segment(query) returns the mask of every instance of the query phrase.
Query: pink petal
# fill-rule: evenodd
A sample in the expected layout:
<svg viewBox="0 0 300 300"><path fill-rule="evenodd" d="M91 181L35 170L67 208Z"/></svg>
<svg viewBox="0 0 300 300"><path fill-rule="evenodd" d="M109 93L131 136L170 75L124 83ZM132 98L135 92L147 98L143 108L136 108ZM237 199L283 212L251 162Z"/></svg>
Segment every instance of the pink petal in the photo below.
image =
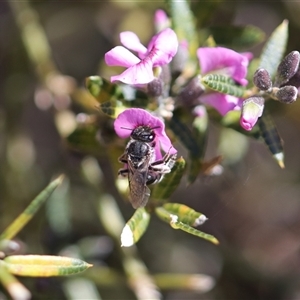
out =
<svg viewBox="0 0 300 300"><path fill-rule="evenodd" d="M111 78L111 82L120 81L126 84L133 85L141 84L145 84L150 82L154 80L153 70L152 67L153 67L151 61L147 60L144 60L139 63L132 66L127 69L122 73L120 75L112 76Z"/></svg>
<svg viewBox="0 0 300 300"><path fill-rule="evenodd" d="M121 46L117 46L112 49L105 54L105 61L107 65L111 66L115 66L130 67L140 62L140 59L137 57L127 49Z"/></svg>
<svg viewBox="0 0 300 300"><path fill-rule="evenodd" d="M126 138L130 136L132 130L137 127L143 125L152 127L156 127L159 129L155 129L155 133L158 130L164 130L164 124L159 118L155 117L144 109L136 108L130 108L132 109L127 109L120 114L119 114L114 123L114 128L118 136L122 138ZM131 129L131 131L129 130L128 129Z"/></svg>
<svg viewBox="0 0 300 300"><path fill-rule="evenodd" d="M143 45L141 43L137 35L134 33L130 31L127 31L120 33L120 39L122 44L129 49L137 52L140 58L144 58L146 53L147 53L147 48Z"/></svg>
<svg viewBox="0 0 300 300"><path fill-rule="evenodd" d="M161 66L169 63L175 55L177 52L178 46L178 42L177 37L175 33L172 29L168 28L166 28L152 38L148 46L148 54L151 59L153 63L153 66Z"/></svg>
<svg viewBox="0 0 300 300"><path fill-rule="evenodd" d="M218 71L225 74L230 76L236 81L242 85L246 85L248 83L245 78L247 74L247 68L249 63L250 53L241 54L229 49L221 47L216 47L212 48L208 47L198 48L197 52L202 74L206 74L213 71L216 72Z"/></svg>
<svg viewBox="0 0 300 300"><path fill-rule="evenodd" d="M255 97L255 96L247 99L243 101L242 110L240 119L240 123L241 127L248 131L252 130L252 129L255 125L257 122L258 118L262 116L264 107L264 99L261 97Z"/></svg>
<svg viewBox="0 0 300 300"><path fill-rule="evenodd" d="M155 11L154 17L154 21L155 27L158 32L170 26L170 21L165 11L161 9L159 9Z"/></svg>
<svg viewBox="0 0 300 300"><path fill-rule="evenodd" d="M232 96L214 92L203 95L199 98L200 102L204 104L206 104L213 107L223 116L229 112L229 111L239 109L238 104L239 106L239 98Z"/></svg>
<svg viewBox="0 0 300 300"><path fill-rule="evenodd" d="M163 122L158 118L154 116L145 110L137 108L131 108L133 109L128 109L121 113L116 119L114 123L114 127L115 131L119 137L124 138L128 138L131 134L132 130L137 127L144 125L153 128L156 135L156 143L155 150L156 160L163 158L160 149L161 147L165 153L175 154L177 151L172 145L172 144L165 132L165 126Z"/></svg>

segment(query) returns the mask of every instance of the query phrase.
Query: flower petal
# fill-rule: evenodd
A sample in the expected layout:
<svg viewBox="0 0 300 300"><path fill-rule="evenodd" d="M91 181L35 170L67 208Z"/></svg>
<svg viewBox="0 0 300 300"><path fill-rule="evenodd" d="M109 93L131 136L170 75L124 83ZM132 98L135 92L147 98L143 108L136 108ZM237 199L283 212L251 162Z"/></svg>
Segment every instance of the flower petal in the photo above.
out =
<svg viewBox="0 0 300 300"><path fill-rule="evenodd" d="M206 74L213 71L217 72L218 71L230 76L241 85L245 85L249 82L245 78L247 74L247 68L251 57L251 53L245 53L241 54L227 48L219 47L209 48L211 47L202 47L197 50L197 54L201 68L202 74Z"/></svg>
<svg viewBox="0 0 300 300"><path fill-rule="evenodd" d="M177 151L172 145L172 144L165 132L165 126L163 122L158 118L154 116L145 110L138 108L132 108L126 110L120 114L119 114L114 123L114 127L115 131L119 137L124 138L128 138L131 134L132 130L137 127L142 125L147 126L153 128L156 135L156 143L155 150L156 160L163 158L160 149L161 147L165 153L175 154Z"/></svg>
<svg viewBox="0 0 300 300"><path fill-rule="evenodd" d="M230 111L240 109L239 105L240 103L239 98L229 95L219 93L215 92L211 92L213 93L206 94L200 97L199 99L201 103L206 104L213 107L223 116Z"/></svg>
<svg viewBox="0 0 300 300"><path fill-rule="evenodd" d="M150 60L144 60L139 63L132 66L127 69L122 73L120 75L112 76L111 78L111 82L120 81L126 84L135 85L148 83L154 80L153 70L152 68L152 64Z"/></svg>
<svg viewBox="0 0 300 300"><path fill-rule="evenodd" d="M105 61L107 65L111 66L115 66L130 67L140 62L140 59L137 57L127 49L121 46L117 46L112 49L105 54Z"/></svg>
<svg viewBox="0 0 300 300"><path fill-rule="evenodd" d="M242 110L240 119L240 123L241 127L248 131L252 130L252 129L256 123L259 117L261 117L263 112L264 107L264 103L265 101L263 97L257 96L253 96L243 101Z"/></svg>
<svg viewBox="0 0 300 300"><path fill-rule="evenodd" d="M140 58L144 58L147 52L147 48L142 44L141 43L137 35L134 33L130 31L120 32L120 39L122 44L129 49L137 52Z"/></svg>
<svg viewBox="0 0 300 300"><path fill-rule="evenodd" d="M172 29L168 28L166 28L152 38L148 46L148 54L151 58L154 67L157 66L161 66L169 63L175 55L177 52L178 46L178 42L176 34Z"/></svg>
<svg viewBox="0 0 300 300"><path fill-rule="evenodd" d="M130 108L132 109L127 109L120 114L119 114L114 123L114 128L118 136L122 138L126 138L130 136L132 130L137 127L143 125L152 127L156 127L155 132L158 130L164 130L164 124L159 118L155 117L147 111L143 109L137 108ZM131 129L131 131L129 130L127 129ZM159 132L160 135L160 131Z"/></svg>

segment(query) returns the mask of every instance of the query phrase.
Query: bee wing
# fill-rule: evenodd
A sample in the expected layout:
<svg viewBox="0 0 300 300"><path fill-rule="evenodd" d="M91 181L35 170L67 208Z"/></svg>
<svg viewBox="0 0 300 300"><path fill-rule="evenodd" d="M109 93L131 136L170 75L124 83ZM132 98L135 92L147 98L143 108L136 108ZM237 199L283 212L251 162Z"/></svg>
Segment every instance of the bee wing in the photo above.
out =
<svg viewBox="0 0 300 300"><path fill-rule="evenodd" d="M132 205L135 209L146 205L150 195L150 191L148 187L146 186L148 169L147 171L141 171L133 168L129 168L128 178L129 180L130 200Z"/></svg>

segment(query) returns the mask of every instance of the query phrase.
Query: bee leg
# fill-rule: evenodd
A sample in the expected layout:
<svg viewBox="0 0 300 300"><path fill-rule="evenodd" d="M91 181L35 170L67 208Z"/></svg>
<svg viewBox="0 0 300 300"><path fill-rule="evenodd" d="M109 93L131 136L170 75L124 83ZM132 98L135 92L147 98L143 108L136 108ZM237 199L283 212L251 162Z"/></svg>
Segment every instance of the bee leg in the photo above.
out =
<svg viewBox="0 0 300 300"><path fill-rule="evenodd" d="M119 176L126 177L128 176L129 170L126 168L122 168L124 169L119 169L118 174Z"/></svg>
<svg viewBox="0 0 300 300"><path fill-rule="evenodd" d="M118 159L119 162L126 163L128 162L127 157L128 155L125 153L121 155Z"/></svg>
<svg viewBox="0 0 300 300"><path fill-rule="evenodd" d="M162 159L152 163L150 167L153 170L163 174L168 173L170 172L175 163L177 155L176 154L170 155L168 152Z"/></svg>
<svg viewBox="0 0 300 300"><path fill-rule="evenodd" d="M149 170L147 175L147 179L146 184L148 185L159 182L162 178L162 175L153 170Z"/></svg>

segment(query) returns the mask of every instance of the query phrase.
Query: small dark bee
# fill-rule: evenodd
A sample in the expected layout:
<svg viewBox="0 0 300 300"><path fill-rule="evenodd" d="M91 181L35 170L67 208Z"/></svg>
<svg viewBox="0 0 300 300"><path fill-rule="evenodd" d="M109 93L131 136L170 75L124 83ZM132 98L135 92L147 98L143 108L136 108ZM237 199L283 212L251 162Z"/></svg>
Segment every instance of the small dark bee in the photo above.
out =
<svg viewBox="0 0 300 300"><path fill-rule="evenodd" d="M176 154L170 155L168 152L161 160L155 161L155 135L154 128L147 126L139 126L131 131L131 138L126 147L123 155L119 159L120 162L127 164L127 168L123 168L119 170L118 174L124 176L128 176L130 196L130 200L133 207L134 208L144 207L147 203L150 195L150 190L147 185L159 182L163 177L163 175L170 172L175 163Z"/></svg>

